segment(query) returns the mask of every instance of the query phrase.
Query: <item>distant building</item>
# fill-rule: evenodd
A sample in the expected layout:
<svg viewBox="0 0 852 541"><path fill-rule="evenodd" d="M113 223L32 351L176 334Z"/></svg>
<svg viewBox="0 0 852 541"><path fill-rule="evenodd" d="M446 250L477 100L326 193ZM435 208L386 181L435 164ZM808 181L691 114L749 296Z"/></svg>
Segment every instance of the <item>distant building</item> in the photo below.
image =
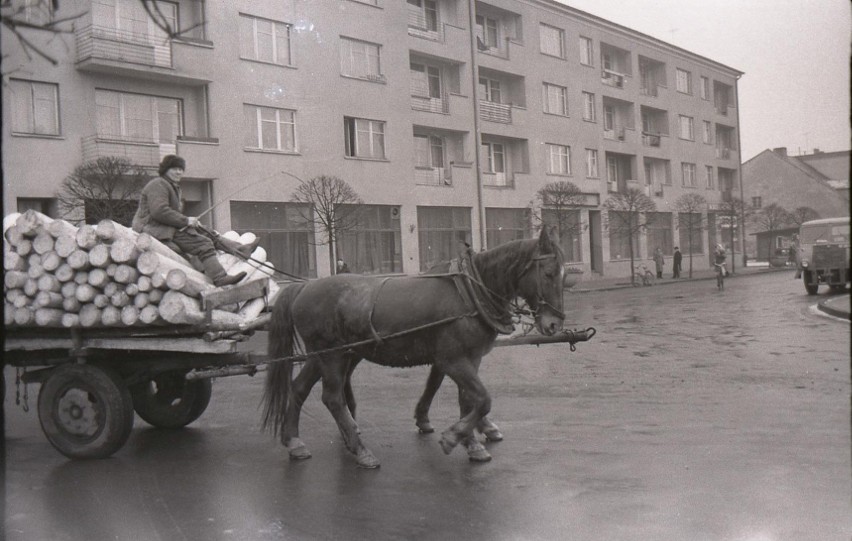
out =
<svg viewBox="0 0 852 541"><path fill-rule="evenodd" d="M788 156L786 146L769 150L765 150L743 164L742 169L744 202L756 212L769 205L776 204L789 211L802 207L809 207L816 211L821 218L849 216L849 193L850 151L824 152L815 149L813 154ZM750 258L764 259L769 256L766 240L762 240L759 251L756 241L757 235L762 239L768 238L753 221L746 224L746 252ZM796 228L785 228L785 232L778 231L771 243L780 249L785 249L791 233Z"/></svg>
<svg viewBox="0 0 852 541"><path fill-rule="evenodd" d="M276 268L303 276L329 275L335 260L320 243L320 232L299 217L306 209L290 201L299 181L322 175L337 176L350 184L365 202L362 222L340 238L338 255L357 273L415 273L456 254L459 239L467 241L477 250L533 235L535 226L566 211L577 231L560 239L569 262L592 276L628 276L630 242L623 233L608 230L604 201L614 193L639 188L657 204L657 212L644 216L649 230L634 242L639 259L649 259L658 246L668 255L687 239L673 203L685 193L701 194L708 202L700 234L692 237L703 268L711 268L709 247L719 238L718 204L739 192L739 107L737 85L742 71L552 0L328 0L316 1L180 0L157 3L167 21L186 32L171 40L150 20L138 0L60 2L58 11L41 15L57 20L83 12L73 33L47 41L47 52L59 60L57 66L23 51L5 26L0 31L8 84L3 87L4 213L33 207L55 216L57 188L77 164L103 156L123 155L154 171L162 155L175 152L188 160L183 192L190 215L217 205L205 218L218 230L256 231ZM536 191L556 181L571 181L585 194L581 205L563 212L536 202Z"/></svg>

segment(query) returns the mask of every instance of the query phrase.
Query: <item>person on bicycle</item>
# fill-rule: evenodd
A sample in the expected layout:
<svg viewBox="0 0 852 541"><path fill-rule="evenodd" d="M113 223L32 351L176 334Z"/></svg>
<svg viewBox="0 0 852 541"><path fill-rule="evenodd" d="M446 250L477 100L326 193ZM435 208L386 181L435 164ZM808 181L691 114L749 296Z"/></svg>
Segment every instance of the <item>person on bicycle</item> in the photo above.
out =
<svg viewBox="0 0 852 541"><path fill-rule="evenodd" d="M717 271L722 273L723 275L726 274L726 269L725 265L726 261L726 254L724 246L721 244L717 244L716 248L714 251L714 262L717 267Z"/></svg>

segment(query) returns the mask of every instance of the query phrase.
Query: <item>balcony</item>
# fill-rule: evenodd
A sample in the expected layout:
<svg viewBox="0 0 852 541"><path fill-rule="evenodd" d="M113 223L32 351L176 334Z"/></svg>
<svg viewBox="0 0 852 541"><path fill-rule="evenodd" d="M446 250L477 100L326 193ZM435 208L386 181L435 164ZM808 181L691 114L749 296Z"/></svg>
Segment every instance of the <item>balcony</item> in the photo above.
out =
<svg viewBox="0 0 852 541"><path fill-rule="evenodd" d="M643 132L642 135L642 142L643 146L652 147L661 147L661 138L660 134L654 134Z"/></svg>
<svg viewBox="0 0 852 541"><path fill-rule="evenodd" d="M724 202L731 202L733 199L733 195L731 190L726 190L721 192L721 201Z"/></svg>
<svg viewBox="0 0 852 541"><path fill-rule="evenodd" d="M645 96L656 97L658 96L658 88L660 87L656 86L644 86L640 87L640 94Z"/></svg>
<svg viewBox="0 0 852 541"><path fill-rule="evenodd" d="M723 159L730 159L731 157L731 149L729 148L716 148L715 150L716 156L716 158Z"/></svg>
<svg viewBox="0 0 852 541"><path fill-rule="evenodd" d="M442 93L441 97L418 96L414 95L411 96L411 107L413 110L437 113L448 114L450 109L449 106L449 98L446 93Z"/></svg>
<svg viewBox="0 0 852 541"><path fill-rule="evenodd" d="M480 101L480 117L482 120L499 123L510 124L512 123L512 109L511 105L487 101Z"/></svg>
<svg viewBox="0 0 852 541"><path fill-rule="evenodd" d="M444 186L452 186L452 168L434 167L415 167L414 176L415 183L419 185Z"/></svg>
<svg viewBox="0 0 852 541"><path fill-rule="evenodd" d="M505 172L498 173L486 172L482 172L483 186L500 187L513 187L514 185L513 178Z"/></svg>
<svg viewBox="0 0 852 541"><path fill-rule="evenodd" d="M655 185L657 186L651 185L645 185L645 194L649 197L653 197L664 198L664 190L662 184Z"/></svg>
<svg viewBox="0 0 852 541"><path fill-rule="evenodd" d="M722 105L716 104L715 109L716 113L723 116L727 116L728 114L728 106L726 105Z"/></svg>
<svg viewBox="0 0 852 541"><path fill-rule="evenodd" d="M92 161L102 157L111 156L122 157L141 167L155 169L166 154L176 154L176 143L161 143L156 141L126 137L90 135L82 138L82 157L84 162Z"/></svg>
<svg viewBox="0 0 852 541"><path fill-rule="evenodd" d="M188 38L184 40L170 40L162 36L128 31L115 28L90 25L81 27L75 32L75 38L77 53L77 68L83 71L100 72L138 78L152 79L193 85L206 84L212 80L212 44L206 41Z"/></svg>
<svg viewBox="0 0 852 541"><path fill-rule="evenodd" d="M612 129L604 129L604 133L603 137L608 140L625 141L625 127L616 127Z"/></svg>
<svg viewBox="0 0 852 541"><path fill-rule="evenodd" d="M601 80L603 84L609 86L617 88L623 88L625 75L611 70L604 69L601 73Z"/></svg>
<svg viewBox="0 0 852 541"><path fill-rule="evenodd" d="M429 20L421 11L408 11L408 34L412 36L433 41L444 42L443 24L439 22Z"/></svg>

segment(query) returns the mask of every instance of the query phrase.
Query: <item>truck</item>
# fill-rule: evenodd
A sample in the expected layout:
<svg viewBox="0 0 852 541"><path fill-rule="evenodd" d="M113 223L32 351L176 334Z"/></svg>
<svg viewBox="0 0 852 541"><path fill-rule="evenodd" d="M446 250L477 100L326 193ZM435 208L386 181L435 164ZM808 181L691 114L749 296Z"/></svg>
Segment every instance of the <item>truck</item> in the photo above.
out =
<svg viewBox="0 0 852 541"><path fill-rule="evenodd" d="M797 278L801 277L807 294L816 295L821 284L828 285L831 290L835 292L844 290L850 283L850 217L845 217L812 220L802 224L798 235L797 260Z"/></svg>

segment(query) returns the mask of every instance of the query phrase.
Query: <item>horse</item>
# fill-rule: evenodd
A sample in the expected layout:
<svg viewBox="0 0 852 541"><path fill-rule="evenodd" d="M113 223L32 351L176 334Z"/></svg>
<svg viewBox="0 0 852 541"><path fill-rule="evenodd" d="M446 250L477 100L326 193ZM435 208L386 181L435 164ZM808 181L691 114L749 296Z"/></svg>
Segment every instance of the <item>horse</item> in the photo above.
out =
<svg viewBox="0 0 852 541"><path fill-rule="evenodd" d="M310 458L311 454L298 432L301 407L316 382L322 380L322 401L337 423L347 450L354 455L359 468L379 468L380 462L362 441L359 430L348 407L346 384L358 362L364 359L383 366L400 367L432 365L455 382L459 391L460 419L442 433L439 442L446 455L463 441L472 461L486 461L491 458L472 433L490 411L491 399L477 373L482 357L492 349L498 332L511 332L510 302L520 295L533 311L536 328L544 335L552 335L561 329L565 316L562 310L563 254L544 228L537 239L513 241L471 256L469 272L462 281L447 275L376 277L344 274L291 285L281 290L274 304L269 329L269 363L263 397L262 427L279 436L292 461ZM301 358L309 359L293 379L293 363Z"/></svg>

